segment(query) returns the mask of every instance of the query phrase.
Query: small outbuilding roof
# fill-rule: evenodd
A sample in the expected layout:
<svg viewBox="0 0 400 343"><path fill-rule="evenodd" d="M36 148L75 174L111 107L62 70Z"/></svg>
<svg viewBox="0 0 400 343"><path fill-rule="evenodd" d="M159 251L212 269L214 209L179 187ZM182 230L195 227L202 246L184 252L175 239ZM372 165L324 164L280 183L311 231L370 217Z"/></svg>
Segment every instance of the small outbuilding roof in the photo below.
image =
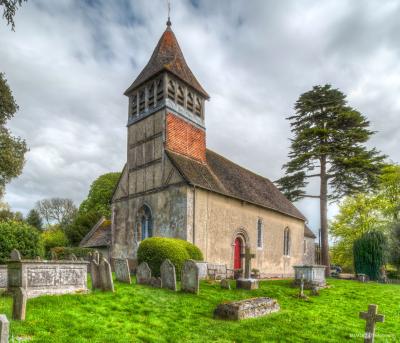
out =
<svg viewBox="0 0 400 343"><path fill-rule="evenodd" d="M216 153L207 149L206 154L206 163L202 163L180 154L167 150L168 155L174 165L179 171L184 179L190 184L215 192L219 193L283 213L302 220L306 219L303 215L279 190L271 181L244 168Z"/></svg>
<svg viewBox="0 0 400 343"><path fill-rule="evenodd" d="M306 225L305 224L304 232L304 236L306 237L315 239L316 237L316 236L310 228Z"/></svg>
<svg viewBox="0 0 400 343"><path fill-rule="evenodd" d="M106 219L107 218L102 217L87 234L82 240L79 245L81 247L93 248L98 247L107 247L111 245L111 221Z"/></svg>

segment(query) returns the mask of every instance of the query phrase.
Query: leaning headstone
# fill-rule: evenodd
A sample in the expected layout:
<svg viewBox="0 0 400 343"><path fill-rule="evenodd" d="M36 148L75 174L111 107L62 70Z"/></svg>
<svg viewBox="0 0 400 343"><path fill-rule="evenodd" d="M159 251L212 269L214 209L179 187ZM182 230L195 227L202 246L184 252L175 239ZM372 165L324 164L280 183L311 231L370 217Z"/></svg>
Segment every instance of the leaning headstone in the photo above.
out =
<svg viewBox="0 0 400 343"><path fill-rule="evenodd" d="M27 294L24 288L20 287L13 289L13 307L12 318L15 320L25 320L26 312Z"/></svg>
<svg viewBox="0 0 400 343"><path fill-rule="evenodd" d="M73 253L72 252L69 256L69 260L76 261L77 261L77 258L75 254Z"/></svg>
<svg viewBox="0 0 400 343"><path fill-rule="evenodd" d="M160 277L151 277L150 280L149 285L155 288L162 288L162 281Z"/></svg>
<svg viewBox="0 0 400 343"><path fill-rule="evenodd" d="M93 258L99 265L100 261L100 255L98 251L97 250L93 252Z"/></svg>
<svg viewBox="0 0 400 343"><path fill-rule="evenodd" d="M146 262L142 262L137 268L136 274L137 284L148 284L150 283L151 275L151 270L147 263Z"/></svg>
<svg viewBox="0 0 400 343"><path fill-rule="evenodd" d="M117 280L121 282L131 284L131 279L129 266L128 261L127 259L115 259L113 260L114 264L114 268L116 279Z"/></svg>
<svg viewBox="0 0 400 343"><path fill-rule="evenodd" d="M378 322L384 322L384 316L378 314L378 306L374 304L370 304L368 307L368 312L360 312L359 315L360 318L366 320L366 326L365 330L364 343L372 343L374 342L375 332L375 323Z"/></svg>
<svg viewBox="0 0 400 343"><path fill-rule="evenodd" d="M93 259L90 263L90 271L92 283L92 288L95 289L101 289L101 281L99 264L94 260Z"/></svg>
<svg viewBox="0 0 400 343"><path fill-rule="evenodd" d="M249 318L254 318L264 316L269 314L281 310L277 300L265 297L248 299L229 303L225 303L218 305L214 312L214 317L217 318L229 320L239 320Z"/></svg>
<svg viewBox="0 0 400 343"><path fill-rule="evenodd" d="M187 292L198 294L199 292L199 272L198 267L195 261L191 260L186 260L182 270L181 285L181 290Z"/></svg>
<svg viewBox="0 0 400 343"><path fill-rule="evenodd" d="M222 279L221 282L221 288L225 289L229 289L230 290L231 288L230 283L228 279Z"/></svg>
<svg viewBox="0 0 400 343"><path fill-rule="evenodd" d="M100 262L100 271L101 287L103 291L109 291L114 292L114 286L113 282L112 275L111 267L108 261L103 257Z"/></svg>
<svg viewBox="0 0 400 343"><path fill-rule="evenodd" d="M165 259L161 265L160 270L162 283L162 287L165 288L175 291L177 290L176 281L176 272L174 264L168 259Z"/></svg>
<svg viewBox="0 0 400 343"><path fill-rule="evenodd" d="M0 317L0 343L8 343L9 341L9 322L6 316L6 315L1 314Z"/></svg>
<svg viewBox="0 0 400 343"><path fill-rule="evenodd" d="M13 249L10 254L10 260L15 261L21 261L21 256L20 252L16 249Z"/></svg>

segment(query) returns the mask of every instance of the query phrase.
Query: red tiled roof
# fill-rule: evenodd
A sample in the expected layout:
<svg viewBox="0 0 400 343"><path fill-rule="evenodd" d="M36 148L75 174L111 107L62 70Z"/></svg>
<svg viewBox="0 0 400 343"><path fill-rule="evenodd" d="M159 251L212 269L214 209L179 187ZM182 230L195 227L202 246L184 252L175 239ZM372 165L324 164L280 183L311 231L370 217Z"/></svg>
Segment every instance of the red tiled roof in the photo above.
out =
<svg viewBox="0 0 400 343"><path fill-rule="evenodd" d="M168 71L175 75L208 99L210 97L197 80L188 66L186 62L177 40L169 25L159 40L159 41L149 61L145 67L129 88L123 93L127 95L135 88L139 86L152 77L162 71Z"/></svg>

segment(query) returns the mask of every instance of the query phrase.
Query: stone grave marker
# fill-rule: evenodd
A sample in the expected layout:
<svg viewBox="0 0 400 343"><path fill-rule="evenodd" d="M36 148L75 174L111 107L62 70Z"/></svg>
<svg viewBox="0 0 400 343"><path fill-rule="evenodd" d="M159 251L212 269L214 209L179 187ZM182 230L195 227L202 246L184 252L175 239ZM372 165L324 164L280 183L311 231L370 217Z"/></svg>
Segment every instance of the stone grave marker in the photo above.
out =
<svg viewBox="0 0 400 343"><path fill-rule="evenodd" d="M76 261L77 261L77 258L75 254L73 253L72 252L69 256L69 260Z"/></svg>
<svg viewBox="0 0 400 343"><path fill-rule="evenodd" d="M199 293L199 270L197 265L195 261L191 260L187 260L184 264L182 271L181 284L181 290L183 291L192 293L197 294Z"/></svg>
<svg viewBox="0 0 400 343"><path fill-rule="evenodd" d="M8 343L9 341L9 322L6 316L6 315L1 314L0 317L0 343Z"/></svg>
<svg viewBox="0 0 400 343"><path fill-rule="evenodd" d="M228 279L222 279L221 282L221 288L225 289L229 289L230 290L231 288L230 283Z"/></svg>
<svg viewBox="0 0 400 343"><path fill-rule="evenodd" d="M55 261L56 259L57 261L57 254L53 251L51 251L51 260Z"/></svg>
<svg viewBox="0 0 400 343"><path fill-rule="evenodd" d="M40 256L36 256L35 260L38 261L42 261L41 257Z"/></svg>
<svg viewBox="0 0 400 343"><path fill-rule="evenodd" d="M162 288L162 281L160 277L151 277L150 280L149 285L155 288Z"/></svg>
<svg viewBox="0 0 400 343"><path fill-rule="evenodd" d="M257 279L255 279L251 278L251 259L255 258L255 254L252 254L249 247L245 247L245 254L241 254L241 257L245 259L245 271L244 278L240 278L236 280L236 287L239 289L243 289L250 290L257 289L259 288L259 284Z"/></svg>
<svg viewBox="0 0 400 343"><path fill-rule="evenodd" d="M99 264L93 259L90 263L90 271L92 282L92 289L101 289L101 285L100 270Z"/></svg>
<svg viewBox="0 0 400 343"><path fill-rule="evenodd" d="M269 314L280 310L280 307L278 303L275 299L264 297L257 298L247 299L239 301L228 303L219 304L214 312L214 318L217 318L229 320L239 320L249 318L254 318L264 316Z"/></svg>
<svg viewBox="0 0 400 343"><path fill-rule="evenodd" d="M99 265L100 261L100 255L98 251L97 250L93 252L93 257L92 257Z"/></svg>
<svg viewBox="0 0 400 343"><path fill-rule="evenodd" d="M21 256L20 252L16 249L13 249L10 254L10 260L15 261L21 261Z"/></svg>
<svg viewBox="0 0 400 343"><path fill-rule="evenodd" d="M127 259L115 259L113 260L114 264L114 268L116 279L117 280L121 282L131 284L131 279L129 266L128 261Z"/></svg>
<svg viewBox="0 0 400 343"><path fill-rule="evenodd" d="M15 320L25 320L26 314L27 293L25 289L21 287L20 287L13 289L13 305L12 318Z"/></svg>
<svg viewBox="0 0 400 343"><path fill-rule="evenodd" d="M136 274L137 284L148 284L150 283L151 275L151 270L147 263L146 262L142 262L137 268Z"/></svg>
<svg viewBox="0 0 400 343"><path fill-rule="evenodd" d="M176 272L175 267L172 262L168 259L165 259L161 265L160 270L162 283L162 287L168 289L175 291L177 290L176 279Z"/></svg>
<svg viewBox="0 0 400 343"><path fill-rule="evenodd" d="M366 320L366 326L365 330L364 343L372 343L374 342L375 332L375 323L378 322L384 322L384 316L378 314L378 306L374 304L370 304L368 307L368 312L360 312L359 315L360 318Z"/></svg>
<svg viewBox="0 0 400 343"><path fill-rule="evenodd" d="M112 275L111 267L108 261L103 257L100 262L99 269L100 269L100 273L101 287L103 291L109 291L114 292L114 286L113 282Z"/></svg>

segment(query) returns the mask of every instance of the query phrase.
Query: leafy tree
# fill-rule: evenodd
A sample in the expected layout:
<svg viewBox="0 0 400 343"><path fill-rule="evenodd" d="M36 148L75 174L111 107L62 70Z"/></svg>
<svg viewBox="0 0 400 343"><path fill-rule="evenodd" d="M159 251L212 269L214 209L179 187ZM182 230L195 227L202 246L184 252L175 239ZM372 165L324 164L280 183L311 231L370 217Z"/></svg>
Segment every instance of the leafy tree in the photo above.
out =
<svg viewBox="0 0 400 343"><path fill-rule="evenodd" d="M387 240L385 236L382 232L376 231L371 231L366 233L354 242L354 264L355 270L357 274L364 274L368 275L371 280L378 280L380 277L380 272L386 261Z"/></svg>
<svg viewBox="0 0 400 343"><path fill-rule="evenodd" d="M36 205L36 209L41 216L45 219L47 225L51 225L53 223L60 225L64 227L70 224L73 220L77 212L77 208L76 207L71 199L57 198L52 198L50 199L45 199L38 201Z"/></svg>
<svg viewBox="0 0 400 343"><path fill-rule="evenodd" d="M81 213L92 211L96 212L103 216L107 218L111 218L111 198L113 193L121 174L120 172L113 172L111 173L104 174L99 177L91 184L89 192L87 199L82 202L80 206L79 211Z"/></svg>
<svg viewBox="0 0 400 343"><path fill-rule="evenodd" d="M78 213L78 214L72 223L65 228L65 232L69 241L70 241L71 245L76 246L80 243L83 238L101 218L100 214L94 211L88 211L90 212Z"/></svg>
<svg viewBox="0 0 400 343"><path fill-rule="evenodd" d="M24 258L33 258L37 256L43 256L43 247L39 231L24 222L7 221L5 222L0 222L0 261L3 261L9 258L10 254L13 249L18 249Z"/></svg>
<svg viewBox="0 0 400 343"><path fill-rule="evenodd" d="M69 244L68 239L64 231L63 231L59 225L56 225L44 231L43 231L41 235L45 251L47 257L50 257L50 252L52 248L57 247L63 247Z"/></svg>
<svg viewBox="0 0 400 343"><path fill-rule="evenodd" d="M35 209L31 209L28 214L25 221L26 221L26 223L40 230L43 228L43 222L41 217L40 216L39 212Z"/></svg>
<svg viewBox="0 0 400 343"><path fill-rule="evenodd" d="M23 216L21 212L12 212L8 204L3 202L0 202L0 222L3 221L14 221L18 222L23 221Z"/></svg>
<svg viewBox="0 0 400 343"><path fill-rule="evenodd" d="M294 136L289 154L290 161L284 165L286 175L277 181L280 188L290 200L294 201L307 197L319 199L320 205L321 239L322 244L321 249L322 264L327 266L326 273L329 274L329 252L327 206L329 200L334 201L351 194L364 191L376 185L384 157L374 149L368 150L364 144L373 133L369 129L369 123L362 114L348 105L344 94L337 89L333 89L329 84L324 86L314 86L312 90L301 95L295 105L295 114L289 118ZM306 193L305 188L311 178L318 178L320 183L319 194L312 195Z"/></svg>
<svg viewBox="0 0 400 343"><path fill-rule="evenodd" d="M5 126L6 122L12 118L18 109L18 105L17 105L10 89L4 76L4 74L0 73L0 199L4 191L5 185L14 178L21 174L25 161L24 157L27 150L25 141L21 138L12 136L9 130Z"/></svg>
<svg viewBox="0 0 400 343"><path fill-rule="evenodd" d="M384 214L391 218L395 222L400 221L400 165L392 164L394 165L387 165L382 169L382 173L380 177L380 185L378 194L378 198L384 203Z"/></svg>
<svg viewBox="0 0 400 343"><path fill-rule="evenodd" d="M400 271L400 222L397 222L392 225L391 234L391 240L390 257L390 261L397 269L399 273Z"/></svg>
<svg viewBox="0 0 400 343"><path fill-rule="evenodd" d="M4 10L3 11L3 16L6 20L8 25L11 25L13 32L15 29L14 17L19 6L20 7L21 7L23 2L28 0L0 0L0 6L3 6Z"/></svg>

